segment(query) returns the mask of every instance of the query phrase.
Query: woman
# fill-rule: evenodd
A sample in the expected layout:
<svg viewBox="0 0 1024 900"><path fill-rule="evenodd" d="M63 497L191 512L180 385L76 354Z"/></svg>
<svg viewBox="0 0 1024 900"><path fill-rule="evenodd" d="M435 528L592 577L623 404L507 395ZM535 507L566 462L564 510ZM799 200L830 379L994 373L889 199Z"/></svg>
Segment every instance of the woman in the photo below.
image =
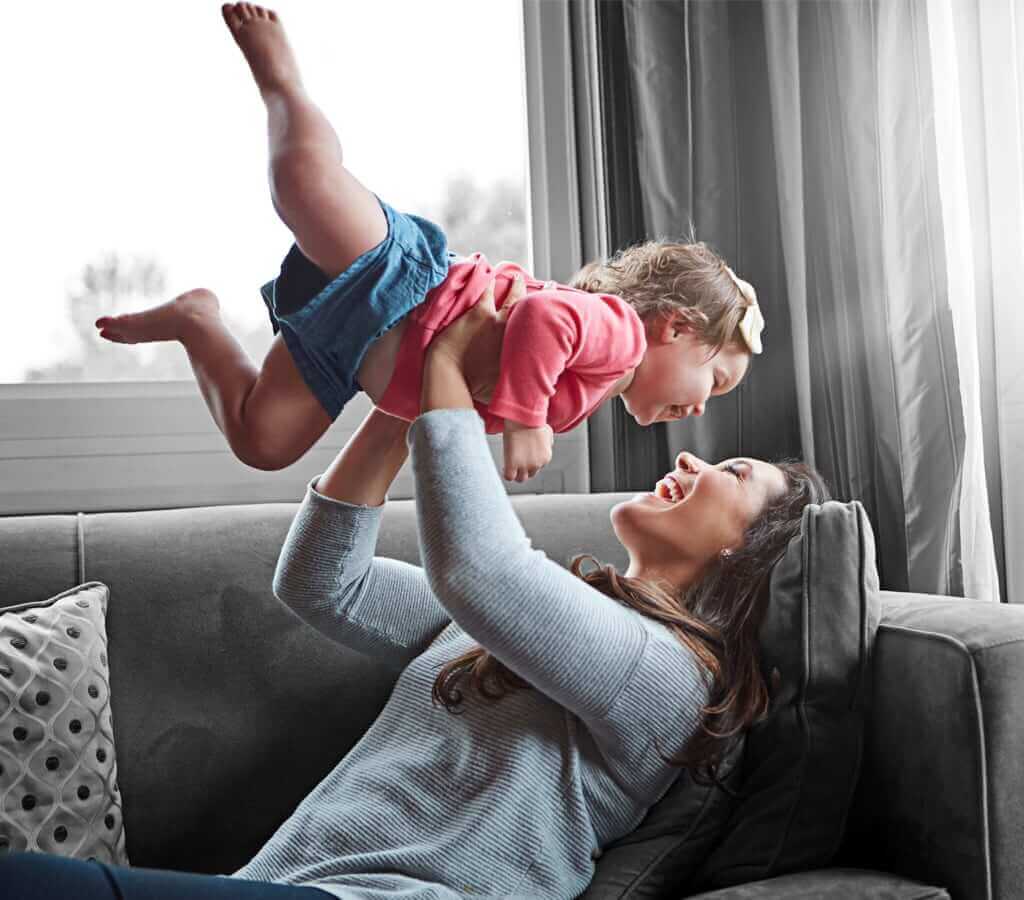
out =
<svg viewBox="0 0 1024 900"><path fill-rule="evenodd" d="M611 510L612 528L630 556L625 574L605 565L585 574L578 558L569 572L530 547L498 475L468 385L489 367L493 375L503 323L490 290L472 312L456 320L433 344L423 376L422 413L412 424L373 411L325 474L312 481L288 535L275 575L274 590L298 614L333 639L404 666L389 699L375 723L246 866L229 878L106 866L36 854L16 854L0 865L4 896L27 898L66 895L83 898L274 897L313 900L313 892L345 898L502 896L571 897L586 889L602 847L634 829L685 767L711 775L728 742L765 712L769 696L758 665L757 636L771 567L799 528L802 507L827 498L819 477L803 466L738 459L711 466L685 452L652 493L639 494ZM423 568L373 555L386 491L411 450Z"/></svg>

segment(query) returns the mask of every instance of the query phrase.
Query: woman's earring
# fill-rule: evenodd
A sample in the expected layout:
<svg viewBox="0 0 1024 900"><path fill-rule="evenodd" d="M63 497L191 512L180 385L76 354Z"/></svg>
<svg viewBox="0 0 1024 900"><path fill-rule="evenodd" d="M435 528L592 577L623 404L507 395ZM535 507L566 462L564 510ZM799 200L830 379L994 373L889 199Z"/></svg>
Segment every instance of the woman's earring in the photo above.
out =
<svg viewBox="0 0 1024 900"><path fill-rule="evenodd" d="M733 556L733 550L726 548L721 551L720 555L723 559L727 559Z"/></svg>

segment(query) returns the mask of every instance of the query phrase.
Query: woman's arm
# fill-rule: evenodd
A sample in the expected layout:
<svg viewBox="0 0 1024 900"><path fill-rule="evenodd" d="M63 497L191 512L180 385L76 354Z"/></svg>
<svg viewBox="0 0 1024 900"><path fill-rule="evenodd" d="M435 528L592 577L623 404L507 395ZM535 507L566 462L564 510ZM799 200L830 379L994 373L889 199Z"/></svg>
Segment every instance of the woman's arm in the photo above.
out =
<svg viewBox="0 0 1024 900"><path fill-rule="evenodd" d="M408 453L404 438L410 424L373 409L324 474L312 480L288 533L277 564L273 582L274 594L300 617L333 640L363 652L387 657L391 661L401 665L422 652L450 620L428 585L422 569L401 561L374 556L386 493Z"/></svg>
<svg viewBox="0 0 1024 900"><path fill-rule="evenodd" d="M384 413L374 407L355 433L315 485L316 490L325 497L349 503L375 507L384 504L387 491L407 458L406 436L410 423Z"/></svg>
<svg viewBox="0 0 1024 900"><path fill-rule="evenodd" d="M583 719L593 721L605 718L643 660L649 634L636 612L628 610L531 547L498 476L481 421L475 411L460 365L465 340L443 341L440 335L431 345L423 375L422 412L407 432L416 484L418 526L424 566L430 584L442 605L463 629L513 671ZM467 312L441 334L469 338L477 327L490 328L486 306Z"/></svg>

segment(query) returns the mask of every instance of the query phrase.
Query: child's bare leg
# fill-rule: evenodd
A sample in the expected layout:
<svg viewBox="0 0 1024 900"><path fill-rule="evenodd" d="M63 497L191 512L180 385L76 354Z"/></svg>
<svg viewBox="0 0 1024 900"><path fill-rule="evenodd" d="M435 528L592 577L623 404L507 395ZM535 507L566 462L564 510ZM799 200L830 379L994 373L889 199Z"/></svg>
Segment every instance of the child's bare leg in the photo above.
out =
<svg viewBox="0 0 1024 900"><path fill-rule="evenodd" d="M223 322L215 294L201 289L187 292L166 303L139 313L97 319L101 336L114 342L127 343L179 340L185 348L202 395L214 419L238 459L255 468L273 470L284 468L299 459L319 438L332 422L329 416L303 381L280 334L275 339L259 371Z"/></svg>
<svg viewBox="0 0 1024 900"><path fill-rule="evenodd" d="M265 104L268 116L269 176L273 205L305 255L332 278L341 273L358 257L379 244L387 236L387 223L376 197L343 167L341 146L330 123L305 92L294 56L276 13L251 3L224 4L221 14L248 63Z"/></svg>
<svg viewBox="0 0 1024 900"><path fill-rule="evenodd" d="M253 4L239 3L222 6L223 17L249 64L267 108L271 191L274 206L307 257L332 278L344 271L358 256L380 243L387 235L387 222L376 198L343 167L340 143L328 121L304 92L295 59L275 13ZM178 339L185 347L207 406L236 455L249 465L263 469L280 469L300 458L330 425L330 418L303 381L280 335L275 340L261 370L257 370L223 323L215 294L193 290L160 306L132 315L100 318L96 323L107 340L129 343Z"/></svg>

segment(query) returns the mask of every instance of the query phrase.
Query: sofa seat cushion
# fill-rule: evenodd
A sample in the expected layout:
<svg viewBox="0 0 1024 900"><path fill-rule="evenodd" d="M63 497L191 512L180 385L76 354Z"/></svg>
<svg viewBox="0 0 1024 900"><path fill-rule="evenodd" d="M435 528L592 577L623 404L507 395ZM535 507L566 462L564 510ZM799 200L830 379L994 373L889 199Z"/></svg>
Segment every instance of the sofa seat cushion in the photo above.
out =
<svg viewBox="0 0 1024 900"><path fill-rule="evenodd" d="M888 873L873 870L850 868L830 868L790 874L689 896L688 900L820 900L825 897L831 900L950 900L950 895L946 889Z"/></svg>

